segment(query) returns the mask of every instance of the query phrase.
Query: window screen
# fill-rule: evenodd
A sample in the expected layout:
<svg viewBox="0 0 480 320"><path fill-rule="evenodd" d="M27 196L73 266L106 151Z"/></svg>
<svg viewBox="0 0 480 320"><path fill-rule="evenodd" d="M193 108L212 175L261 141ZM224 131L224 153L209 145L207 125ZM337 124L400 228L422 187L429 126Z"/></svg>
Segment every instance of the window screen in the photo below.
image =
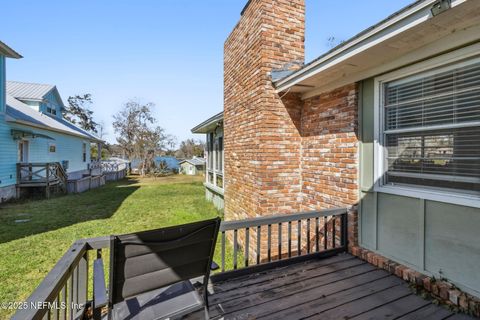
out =
<svg viewBox="0 0 480 320"><path fill-rule="evenodd" d="M383 94L382 105L384 117L383 142L386 151L384 162L387 167L384 184L404 184L455 189L470 192L480 192L480 62L467 65L455 66L436 72L430 72L383 84Z"/></svg>
<svg viewBox="0 0 480 320"><path fill-rule="evenodd" d="M213 170L213 165L214 147L214 142L213 133L208 133L207 136L207 160L208 168L209 170Z"/></svg>
<svg viewBox="0 0 480 320"><path fill-rule="evenodd" d="M216 170L219 172L223 172L223 137L219 137L217 138L216 147L215 153L216 155Z"/></svg>

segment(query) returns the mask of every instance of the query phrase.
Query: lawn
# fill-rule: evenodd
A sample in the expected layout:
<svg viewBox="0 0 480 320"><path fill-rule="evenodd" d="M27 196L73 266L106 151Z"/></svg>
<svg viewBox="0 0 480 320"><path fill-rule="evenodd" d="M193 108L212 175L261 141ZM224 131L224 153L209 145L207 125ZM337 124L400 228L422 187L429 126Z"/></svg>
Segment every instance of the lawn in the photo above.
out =
<svg viewBox="0 0 480 320"><path fill-rule="evenodd" d="M40 200L9 204L0 206L0 302L24 301L36 287L72 243L79 238L93 237L105 235L127 233L185 223L215 217L218 213L211 203L205 200L201 177L172 176L160 178L131 178L118 182L112 182L100 188L78 195L61 196L48 200ZM0 310L0 319L7 318L13 311ZM218 246L215 260L220 261L220 251Z"/></svg>

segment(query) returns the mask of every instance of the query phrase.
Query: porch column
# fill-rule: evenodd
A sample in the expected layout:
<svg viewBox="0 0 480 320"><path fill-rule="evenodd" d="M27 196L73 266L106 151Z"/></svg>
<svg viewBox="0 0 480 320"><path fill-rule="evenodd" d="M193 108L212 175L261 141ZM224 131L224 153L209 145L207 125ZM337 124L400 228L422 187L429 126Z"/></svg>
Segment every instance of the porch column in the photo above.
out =
<svg viewBox="0 0 480 320"><path fill-rule="evenodd" d="M98 149L97 156L97 160L100 161L101 161L102 145L102 143L101 142L97 142L97 151Z"/></svg>

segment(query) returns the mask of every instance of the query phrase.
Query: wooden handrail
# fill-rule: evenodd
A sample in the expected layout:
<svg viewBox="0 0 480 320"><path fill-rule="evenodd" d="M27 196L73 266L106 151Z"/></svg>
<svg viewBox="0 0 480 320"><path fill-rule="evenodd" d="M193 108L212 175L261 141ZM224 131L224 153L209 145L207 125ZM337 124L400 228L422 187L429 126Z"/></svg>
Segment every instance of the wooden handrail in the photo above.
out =
<svg viewBox="0 0 480 320"><path fill-rule="evenodd" d="M221 251L221 271L227 274L221 277L228 277L232 270L227 270L226 261L226 240L227 236L233 244L233 271L240 269L249 269L248 273L252 271L252 267L259 267L258 270L283 264L286 260L311 258L312 255L322 255L347 251L347 220L348 208L334 208L316 211L291 214L283 214L232 221L223 222L220 227ZM238 261L240 248L244 261ZM242 267L239 262L243 263Z"/></svg>
<svg viewBox="0 0 480 320"><path fill-rule="evenodd" d="M254 272L269 268L316 257L327 256L346 251L347 245L347 208L336 208L310 212L277 215L236 221L222 222L220 228L222 257L221 266L221 272L216 274L212 278L223 279L240 274ZM78 240L71 246L26 301L24 308L18 310L12 319L19 320L42 319L46 318L79 319L85 311L90 283L93 277L88 277L89 264L88 251L96 250L99 257L103 249L110 249L110 236L101 237ZM232 238L234 250L234 270L226 270L225 261L226 235L227 231L233 233ZM244 267L238 268L238 248L243 245ZM277 230L277 243L272 243L273 226L280 226ZM263 254L264 260L261 259L263 243L259 240L267 238L266 244L267 253ZM67 303L67 308L57 310L53 303ZM277 255L274 262L272 252L276 245ZM296 255L293 248L295 240L297 242ZM287 232L286 238L282 231L284 225ZM250 245L256 239L256 249ZM239 233L243 235L243 241L239 241ZM301 243L303 237L306 241L305 245Z"/></svg>
<svg viewBox="0 0 480 320"><path fill-rule="evenodd" d="M46 184L59 181L65 185L67 180L67 174L64 169L62 165L58 162L48 162L46 163L17 163L17 183L21 185L23 183L31 183L40 182Z"/></svg>
<svg viewBox="0 0 480 320"><path fill-rule="evenodd" d="M346 214L348 209L346 208L334 208L332 209L328 209L316 211L304 212L292 214L281 214L251 218L247 219L227 221L222 222L220 229L220 231L225 231L245 228L252 227L261 226L271 224L275 224L292 221L302 220L311 218L331 216Z"/></svg>
<svg viewBox="0 0 480 320"><path fill-rule="evenodd" d="M109 237L101 237L97 238L83 239L75 242L67 251L48 274L36 289L25 302L25 308L19 309L11 319L25 320L30 319L43 319L47 313L52 318L54 312L65 313L64 319L77 318L86 310L73 308L55 309L53 303L83 304L87 303L88 291L88 251L106 249L110 247ZM81 302L79 297L84 297ZM84 292L78 292L79 288Z"/></svg>

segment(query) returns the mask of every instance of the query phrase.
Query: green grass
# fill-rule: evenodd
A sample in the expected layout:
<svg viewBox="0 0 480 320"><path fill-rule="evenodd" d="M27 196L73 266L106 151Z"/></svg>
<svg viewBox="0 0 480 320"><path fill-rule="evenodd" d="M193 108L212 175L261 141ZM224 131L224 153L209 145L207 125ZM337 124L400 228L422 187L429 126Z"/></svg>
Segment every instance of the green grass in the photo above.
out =
<svg viewBox="0 0 480 320"><path fill-rule="evenodd" d="M78 239L114 234L127 233L185 223L215 217L219 213L204 197L204 191L201 177L171 176L160 178L131 178L118 182L109 183L103 187L82 194L62 196L48 200L40 200L9 204L0 206L0 302L23 301L27 298L74 241ZM0 310L0 319L7 318L13 311ZM217 246L215 261L220 262L220 247ZM30 219L27 223L14 221Z"/></svg>

